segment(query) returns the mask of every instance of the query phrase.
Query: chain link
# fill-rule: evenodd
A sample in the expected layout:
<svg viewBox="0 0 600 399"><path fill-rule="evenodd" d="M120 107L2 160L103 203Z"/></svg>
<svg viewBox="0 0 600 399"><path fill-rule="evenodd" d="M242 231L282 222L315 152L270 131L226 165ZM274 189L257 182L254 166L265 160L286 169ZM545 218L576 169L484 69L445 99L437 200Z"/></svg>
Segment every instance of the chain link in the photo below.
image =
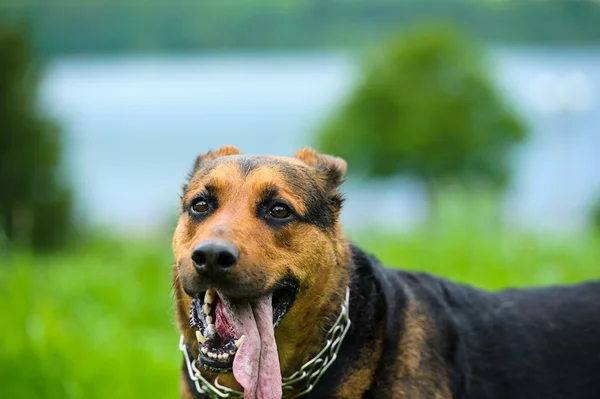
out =
<svg viewBox="0 0 600 399"><path fill-rule="evenodd" d="M306 395L315 387L321 377L336 359L342 342L351 324L349 313L350 290L347 286L344 302L342 304L340 314L335 322L328 332L326 343L319 353L305 364L297 371L290 376L282 379L283 398L293 399ZM180 339L179 348L183 353L189 377L194 383L196 389L200 394L207 395L211 398L226 398L239 399L244 397L243 392L231 389L220 384L217 377L213 385L203 377L196 365L197 360L191 361L190 356L182 334ZM304 385L297 384L304 381Z"/></svg>

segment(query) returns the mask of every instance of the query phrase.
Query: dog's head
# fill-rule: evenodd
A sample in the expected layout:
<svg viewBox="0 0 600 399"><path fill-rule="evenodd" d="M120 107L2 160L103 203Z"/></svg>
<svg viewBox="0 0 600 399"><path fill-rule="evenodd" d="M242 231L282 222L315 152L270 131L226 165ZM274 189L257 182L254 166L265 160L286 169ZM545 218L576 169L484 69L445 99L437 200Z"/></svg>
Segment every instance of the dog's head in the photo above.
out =
<svg viewBox="0 0 600 399"><path fill-rule="evenodd" d="M309 353L323 334L323 324L335 316L348 279L348 246L338 223L342 200L338 187L342 182L347 163L341 159L320 154L309 148L297 152L293 158L241 155L235 147L228 146L200 155L196 160L192 174L183 191L180 216L173 242L175 258L175 290L178 301L178 319L181 330L206 370L229 373L232 369L236 380L248 393L260 390L281 389L281 374L291 372Z"/></svg>

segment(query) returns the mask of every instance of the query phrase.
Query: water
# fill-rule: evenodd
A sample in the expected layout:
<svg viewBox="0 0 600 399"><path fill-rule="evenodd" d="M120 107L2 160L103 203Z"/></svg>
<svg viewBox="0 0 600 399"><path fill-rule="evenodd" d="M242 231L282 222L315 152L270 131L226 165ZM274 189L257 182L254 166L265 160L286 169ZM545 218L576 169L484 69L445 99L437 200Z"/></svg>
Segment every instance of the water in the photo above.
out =
<svg viewBox="0 0 600 399"><path fill-rule="evenodd" d="M197 154L224 144L234 144L246 153L288 155L313 142L313 134L351 88L358 76L355 59L345 53L310 53L306 54L256 54L212 55L160 58L60 58L50 65L42 90L43 104L64 123L67 142L67 168L76 186L78 207L92 223L113 226L123 229L151 229L165 224L177 211L179 189ZM600 187L600 144L598 103L600 98L600 51L572 52L515 51L510 49L495 52L493 66L498 84L528 118L535 136L516 156L517 173L514 186L506 197L507 219L535 228L574 229L583 225L593 197ZM349 199L343 215L346 224L357 227L369 222L398 228L409 228L423 219L426 212L423 193L418 184L406 179L384 184L349 184L345 190ZM564 81L567 89L554 95L550 89ZM576 87L570 100L568 85ZM578 106L572 98L583 98Z"/></svg>

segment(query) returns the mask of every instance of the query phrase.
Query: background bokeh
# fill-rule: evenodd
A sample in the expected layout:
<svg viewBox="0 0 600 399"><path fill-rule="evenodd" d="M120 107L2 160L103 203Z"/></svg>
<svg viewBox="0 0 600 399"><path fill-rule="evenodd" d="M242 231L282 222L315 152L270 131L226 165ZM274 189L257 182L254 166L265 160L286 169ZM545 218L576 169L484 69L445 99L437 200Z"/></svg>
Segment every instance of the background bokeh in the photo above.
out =
<svg viewBox="0 0 600 399"><path fill-rule="evenodd" d="M307 144L349 160L349 179L342 189L348 199L341 218L350 238L394 267L427 271L487 289L575 282L600 276L600 3L583 1L522 2L370 0L220 1L11 0L0 2L0 306L0 398L176 398L180 360L173 314L170 239L177 215L179 192L196 154L227 144L237 145L244 153L290 155Z"/></svg>

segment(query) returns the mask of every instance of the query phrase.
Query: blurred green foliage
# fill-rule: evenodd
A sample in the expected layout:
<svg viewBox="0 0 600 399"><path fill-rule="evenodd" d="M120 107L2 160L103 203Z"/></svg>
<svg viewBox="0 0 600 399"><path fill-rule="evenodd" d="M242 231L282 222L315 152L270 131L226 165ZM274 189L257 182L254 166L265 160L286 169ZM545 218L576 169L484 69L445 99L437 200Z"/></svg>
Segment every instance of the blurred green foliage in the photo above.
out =
<svg viewBox="0 0 600 399"><path fill-rule="evenodd" d="M599 233L600 233L600 197L598 197L598 198L593 206L591 210L591 225L592 229Z"/></svg>
<svg viewBox="0 0 600 399"><path fill-rule="evenodd" d="M489 183L494 186L502 186L509 174L509 149L525 137L525 129L521 122L500 97L493 85L479 48L461 32L444 25L432 25L420 28L391 40L371 58L365 67L362 79L338 112L320 132L317 147L326 152L338 155L349 161L350 172L361 173L367 177L386 177L399 173L411 174L423 180L432 189L442 182L453 179Z"/></svg>
<svg viewBox="0 0 600 399"><path fill-rule="evenodd" d="M35 68L29 44L22 30L5 28L0 30L0 213L0 249L18 246L30 246L36 250L47 250L62 246L71 238L72 220L72 196L69 188L61 178L60 168L62 151L61 137L57 125L43 114L37 107L37 74L40 70Z"/></svg>
<svg viewBox="0 0 600 399"><path fill-rule="evenodd" d="M171 288L171 255L169 239L138 241L130 239L96 240L70 252L41 256L19 253L8 258L0 256L0 303L4 306L0 316L0 381L3 397L12 399L131 398L177 398L181 354L177 348L178 338L173 315L174 300ZM592 237L570 237L563 239L544 239L503 231L487 217L485 201L468 204L456 198L449 198L436 225L430 225L424 230L408 234L362 230L357 234L350 234L362 247L378 256L387 264L409 269L427 271L489 289L511 286L539 285L576 282L599 277L600 240Z"/></svg>
<svg viewBox="0 0 600 399"><path fill-rule="evenodd" d="M4 306L0 316L0 380L3 398L51 399L86 398L176 398L177 392L180 353L177 349L178 337L174 324L169 241L140 243L132 240L122 243L110 240L99 240L91 244L86 244L71 252L41 256L19 253L7 258L0 258L0 303Z"/></svg>
<svg viewBox="0 0 600 399"><path fill-rule="evenodd" d="M23 20L32 27L40 51L45 54L176 51L219 51L237 49L273 49L332 48L362 46L401 27L405 27L424 20L439 19L453 22L479 38L497 43L575 44L600 42L600 7L592 1L514 1L492 2L464 0L443 1L427 0L414 1L400 0L296 0L289 1L257 0L242 2L222 0L193 1L187 0L130 0L126 1L104 0L5 0L0 3L0 21Z"/></svg>

